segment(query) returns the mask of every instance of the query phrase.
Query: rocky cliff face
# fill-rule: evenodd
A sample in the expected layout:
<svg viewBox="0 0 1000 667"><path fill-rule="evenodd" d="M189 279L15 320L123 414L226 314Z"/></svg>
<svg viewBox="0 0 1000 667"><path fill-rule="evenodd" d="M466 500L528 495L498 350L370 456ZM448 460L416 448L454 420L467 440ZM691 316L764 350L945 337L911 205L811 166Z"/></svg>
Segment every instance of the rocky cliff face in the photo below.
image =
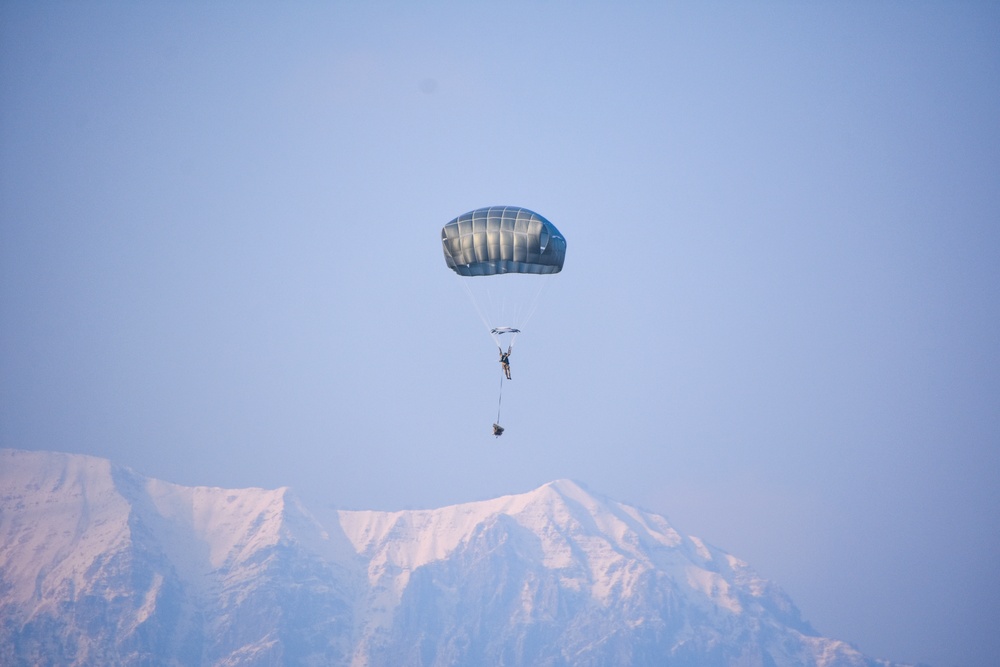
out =
<svg viewBox="0 0 1000 667"><path fill-rule="evenodd" d="M571 481L556 481L529 493L432 510L395 512L331 512L317 519L288 490L189 488L145 478L98 458L4 450L0 452L0 664L9 665L549 665L888 665L863 656L845 643L818 636L787 597L737 558L676 532L663 518L590 493Z"/></svg>

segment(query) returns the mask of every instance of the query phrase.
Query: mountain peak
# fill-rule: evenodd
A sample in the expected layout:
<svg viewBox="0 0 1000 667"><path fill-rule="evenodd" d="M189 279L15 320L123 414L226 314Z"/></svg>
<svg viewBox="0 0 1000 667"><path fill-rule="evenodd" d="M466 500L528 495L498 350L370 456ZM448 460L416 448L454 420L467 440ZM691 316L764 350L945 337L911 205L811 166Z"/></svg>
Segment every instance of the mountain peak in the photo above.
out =
<svg viewBox="0 0 1000 667"><path fill-rule="evenodd" d="M544 484L538 489L550 488L562 494L575 496L580 494L585 495L589 495L586 485L579 481L567 478L562 478Z"/></svg>
<svg viewBox="0 0 1000 667"><path fill-rule="evenodd" d="M575 480L563 478L545 484L535 490L535 493L544 494L557 494L563 501L576 503L580 506L590 508L595 507L601 504L601 499L590 491L584 483Z"/></svg>

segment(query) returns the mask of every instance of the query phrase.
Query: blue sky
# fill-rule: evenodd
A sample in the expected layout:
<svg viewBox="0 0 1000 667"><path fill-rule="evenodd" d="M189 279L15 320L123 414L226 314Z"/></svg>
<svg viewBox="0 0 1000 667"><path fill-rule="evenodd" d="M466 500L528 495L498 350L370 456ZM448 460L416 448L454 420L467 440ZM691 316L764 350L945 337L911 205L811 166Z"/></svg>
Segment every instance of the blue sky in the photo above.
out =
<svg viewBox="0 0 1000 667"><path fill-rule="evenodd" d="M292 487L305 496L346 508L392 509L430 507L520 492L564 476L669 517L677 528L735 553L784 587L816 627L875 656L947 666L987 665L997 656L1000 431L1000 11L993 3L579 3L549 2L402 3L3 3L0 12L0 445L96 454L178 484ZM505 436L491 437L499 372L495 348L440 252L440 226L467 210L496 204L528 206L553 222L568 239L567 261L518 343L504 397Z"/></svg>

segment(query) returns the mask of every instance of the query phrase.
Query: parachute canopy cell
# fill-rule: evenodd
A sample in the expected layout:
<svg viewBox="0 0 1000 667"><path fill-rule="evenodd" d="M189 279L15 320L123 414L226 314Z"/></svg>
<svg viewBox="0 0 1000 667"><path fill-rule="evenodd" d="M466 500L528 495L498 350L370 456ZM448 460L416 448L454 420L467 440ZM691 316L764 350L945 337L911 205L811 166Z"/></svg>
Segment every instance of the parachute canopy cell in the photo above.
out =
<svg viewBox="0 0 1000 667"><path fill-rule="evenodd" d="M561 271L565 259L566 241L556 227L544 217L525 208L510 206L494 206L474 210L459 216L445 225L442 230L443 251L448 267L462 276L487 276L510 273L533 274L552 274Z"/></svg>

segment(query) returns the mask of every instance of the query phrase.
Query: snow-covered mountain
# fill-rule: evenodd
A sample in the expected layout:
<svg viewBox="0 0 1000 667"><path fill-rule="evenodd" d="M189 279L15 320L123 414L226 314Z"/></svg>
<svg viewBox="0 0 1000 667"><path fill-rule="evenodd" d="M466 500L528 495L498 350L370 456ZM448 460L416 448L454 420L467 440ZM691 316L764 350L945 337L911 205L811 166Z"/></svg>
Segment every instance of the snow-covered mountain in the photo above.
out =
<svg viewBox="0 0 1000 667"><path fill-rule="evenodd" d="M333 665L370 666L441 665L626 665L869 666L890 664L868 658L843 642L818 636L783 592L733 556L674 530L664 518L590 493L572 481L560 480L524 494L430 510L309 512L289 490L189 488L144 477L102 459L78 455L0 450L0 665Z"/></svg>

